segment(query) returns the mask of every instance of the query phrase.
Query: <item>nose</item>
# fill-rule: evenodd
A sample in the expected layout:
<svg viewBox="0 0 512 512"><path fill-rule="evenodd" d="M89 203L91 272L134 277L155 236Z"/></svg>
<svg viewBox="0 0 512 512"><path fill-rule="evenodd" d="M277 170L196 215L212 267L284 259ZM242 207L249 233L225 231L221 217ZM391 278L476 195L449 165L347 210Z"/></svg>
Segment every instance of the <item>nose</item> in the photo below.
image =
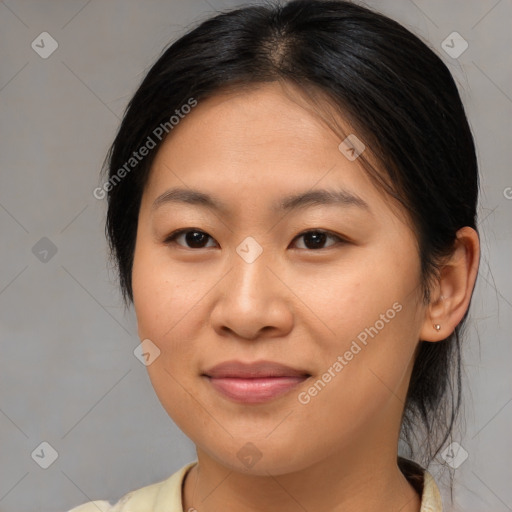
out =
<svg viewBox="0 0 512 512"><path fill-rule="evenodd" d="M293 325L293 315L292 304L293 294L290 290L275 264L275 260L265 255L265 251L254 261L249 263L235 253L232 259L231 269L215 289L217 296L211 314L211 320L213 327L219 335L225 336L229 334L248 340L255 340L262 337L282 337L289 333Z"/></svg>

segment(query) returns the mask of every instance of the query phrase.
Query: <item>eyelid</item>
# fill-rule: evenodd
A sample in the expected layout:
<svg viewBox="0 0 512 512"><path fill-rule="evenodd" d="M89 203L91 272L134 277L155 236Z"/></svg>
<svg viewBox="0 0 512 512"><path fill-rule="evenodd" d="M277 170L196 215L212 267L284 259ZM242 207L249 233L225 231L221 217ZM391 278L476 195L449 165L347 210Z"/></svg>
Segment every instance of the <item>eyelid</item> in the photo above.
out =
<svg viewBox="0 0 512 512"><path fill-rule="evenodd" d="M310 233L321 233L326 235L331 238L336 240L336 243L325 248L317 249L299 249L301 250L305 250L309 252L318 252L342 244L350 243L350 240L340 235L329 230L318 228L309 228L296 235L293 239L292 243L303 236ZM168 244L175 243L176 238L180 235L189 232L198 232L203 233L208 236L211 240L215 239L205 231L199 228L190 227L188 228L180 228L170 233L164 240L164 244ZM198 249L191 248L178 244L177 245L185 249L198 250ZM207 249L209 247L203 247L199 249Z"/></svg>
<svg viewBox="0 0 512 512"><path fill-rule="evenodd" d="M314 228L312 229L310 228L303 231L297 235L292 241L293 242L299 238L307 234L312 233L321 233L327 235L327 236L336 240L336 242L330 246L324 248L318 249L299 249L301 250L305 250L309 252L317 252L331 248L337 246L341 244L346 244L350 242L347 238L329 230L318 228Z"/></svg>
<svg viewBox="0 0 512 512"><path fill-rule="evenodd" d="M215 240L207 232L201 229L193 227L186 228L180 228L170 233L164 240L164 244L168 244L175 243L175 239L182 234L189 232L198 232L203 233L209 237L210 239ZM196 249L190 248L179 244L175 244L181 247L187 249L198 250ZM204 247L203 249L208 247Z"/></svg>

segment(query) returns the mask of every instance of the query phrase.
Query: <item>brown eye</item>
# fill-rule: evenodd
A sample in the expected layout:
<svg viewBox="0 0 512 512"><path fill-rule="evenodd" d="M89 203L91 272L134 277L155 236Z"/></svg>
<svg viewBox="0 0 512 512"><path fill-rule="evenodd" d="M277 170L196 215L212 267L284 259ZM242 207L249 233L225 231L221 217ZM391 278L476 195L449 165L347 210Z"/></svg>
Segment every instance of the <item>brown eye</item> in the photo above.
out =
<svg viewBox="0 0 512 512"><path fill-rule="evenodd" d="M214 241L213 237L198 229L191 228L187 229L180 229L170 234L165 240L164 244L176 244L182 247L192 249L199 249L211 247L215 247L216 244L208 246L207 244L209 240ZM347 242L342 238L327 231L319 230L310 230L297 236L294 240L304 239L303 247L297 247L301 249L314 250L326 249L337 244ZM326 246L325 245L330 238L334 242Z"/></svg>
<svg viewBox="0 0 512 512"><path fill-rule="evenodd" d="M207 247L206 244L209 238L213 240L207 233L196 229L182 229L177 231L176 231L167 237L165 241L166 244L174 243L178 243L178 245L188 248L195 249L199 249ZM184 243L179 243L178 240L180 239L184 239Z"/></svg>
<svg viewBox="0 0 512 512"><path fill-rule="evenodd" d="M295 240L303 238L305 247L298 247L302 249L304 248L306 249L315 250L327 248L337 244L335 243L342 243L345 241L340 237L325 231L317 230L311 230L301 234L297 236ZM336 242L326 247L324 247L325 242L330 238Z"/></svg>

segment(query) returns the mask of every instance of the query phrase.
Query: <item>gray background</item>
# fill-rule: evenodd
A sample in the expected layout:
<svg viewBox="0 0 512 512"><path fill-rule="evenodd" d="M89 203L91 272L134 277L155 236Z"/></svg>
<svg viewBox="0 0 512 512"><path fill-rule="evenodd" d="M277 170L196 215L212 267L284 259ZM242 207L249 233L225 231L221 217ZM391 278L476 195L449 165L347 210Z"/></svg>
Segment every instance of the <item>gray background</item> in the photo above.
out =
<svg viewBox="0 0 512 512"><path fill-rule="evenodd" d="M92 191L99 183L99 170L127 101L164 46L216 11L241 5L245 2L216 0L100 1L7 0L0 2L0 229L2 242L0 246L0 512L64 511L90 499L117 499L125 492L161 480L195 457L193 445L170 420L154 394L144 366L132 354L138 343L134 312L124 313L113 272L108 267L103 227L106 202L93 198ZM466 370L466 432L454 436L468 453L468 459L455 470L455 511L512 511L511 470L512 383L510 376L510 338L512 313L511 232L512 192L510 121L512 114L512 74L510 65L512 0L452 0L448 1L374 0L365 3L398 20L429 43L450 67L459 86L475 136L482 177L480 220L482 255L480 275L472 305L465 350ZM440 44L455 30L470 44L459 58L449 57ZM45 30L59 43L56 51L44 60L30 45ZM45 471L37 463L49 462L50 449L37 447L45 440L58 452L58 459Z"/></svg>

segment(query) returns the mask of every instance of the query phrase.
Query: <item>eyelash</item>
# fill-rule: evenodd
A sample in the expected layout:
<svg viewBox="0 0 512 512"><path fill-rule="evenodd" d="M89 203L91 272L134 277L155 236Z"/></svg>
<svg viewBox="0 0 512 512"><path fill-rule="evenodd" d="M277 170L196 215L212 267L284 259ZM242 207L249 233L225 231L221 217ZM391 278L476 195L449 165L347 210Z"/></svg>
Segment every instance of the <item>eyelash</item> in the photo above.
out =
<svg viewBox="0 0 512 512"><path fill-rule="evenodd" d="M335 239L336 243L328 247L317 249L310 249L306 248L300 250L317 251L328 249L337 245L349 243L347 242L349 241L327 230L317 229L309 229L311 230L304 231L296 236L293 240L294 241L308 234L315 233L325 234L328 238ZM193 228L186 228L177 230L168 235L164 241L164 244L168 245L175 244L185 249L196 250L208 248L209 247L192 248L175 243L178 236L191 232L203 233L213 240L213 238L205 232L199 229Z"/></svg>

